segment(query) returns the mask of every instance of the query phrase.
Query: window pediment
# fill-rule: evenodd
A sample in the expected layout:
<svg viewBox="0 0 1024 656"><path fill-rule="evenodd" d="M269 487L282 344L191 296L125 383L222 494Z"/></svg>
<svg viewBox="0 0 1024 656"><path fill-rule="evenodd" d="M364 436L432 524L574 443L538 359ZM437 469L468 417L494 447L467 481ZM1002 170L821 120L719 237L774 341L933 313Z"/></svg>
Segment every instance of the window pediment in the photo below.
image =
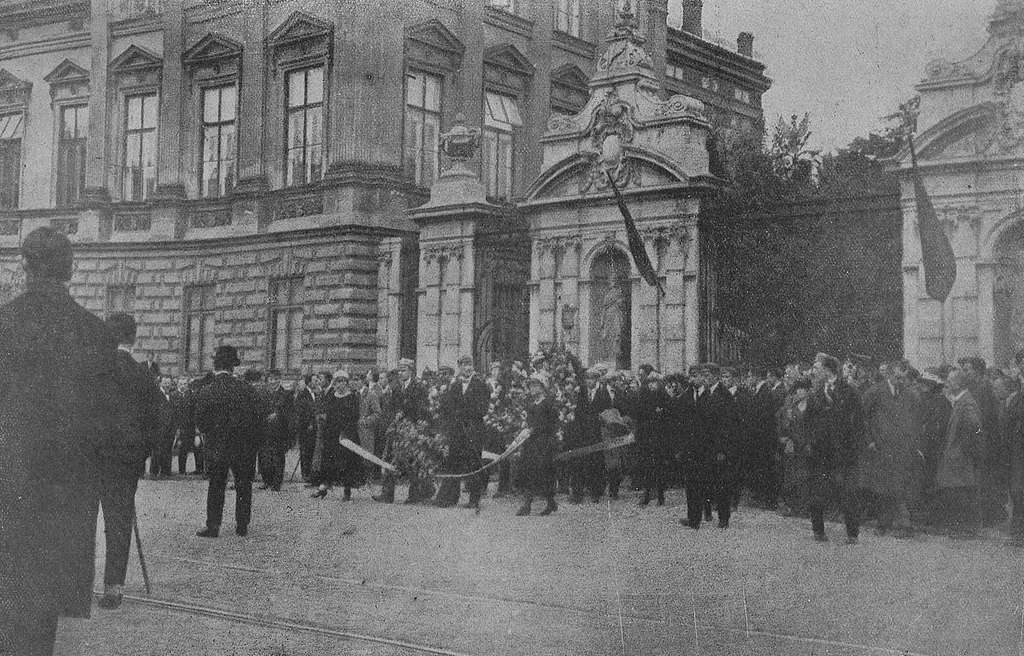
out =
<svg viewBox="0 0 1024 656"><path fill-rule="evenodd" d="M31 93L32 83L21 79L15 76L5 69L0 68L0 107L9 106L24 106L28 104L29 97Z"/></svg>
<svg viewBox="0 0 1024 656"><path fill-rule="evenodd" d="M556 84L576 90L588 91L589 80L585 73L577 66L573 64L565 64L551 71L551 81Z"/></svg>
<svg viewBox="0 0 1024 656"><path fill-rule="evenodd" d="M519 76L528 77L533 75L535 67L512 43L506 43L488 48L484 53L484 65L500 68Z"/></svg>
<svg viewBox="0 0 1024 656"><path fill-rule="evenodd" d="M484 84L515 95L521 94L525 90L528 80L533 75L535 68L525 56L512 44L502 44L487 49L484 53Z"/></svg>
<svg viewBox="0 0 1024 656"><path fill-rule="evenodd" d="M182 58L183 64L187 67L191 67L220 62L227 60L240 58L243 48L242 44L221 34L211 32L204 36L196 43L183 53Z"/></svg>
<svg viewBox="0 0 1024 656"><path fill-rule="evenodd" d="M117 73L124 73L142 71L148 71L162 68L163 64L162 58L158 55L146 49L136 45L131 45L110 62L110 70Z"/></svg>
<svg viewBox="0 0 1024 656"><path fill-rule="evenodd" d="M268 42L272 48L277 49L291 45L297 42L329 37L333 31L333 27L330 23L300 11L295 11L285 21L268 36Z"/></svg>
<svg viewBox="0 0 1024 656"><path fill-rule="evenodd" d="M68 59L64 59L61 63L42 79L50 84L50 97L55 98L59 95L70 97L78 97L83 88L86 94L88 93L90 72L77 64Z"/></svg>
<svg viewBox="0 0 1024 656"><path fill-rule="evenodd" d="M451 70L457 68L465 50L463 43L439 20L432 19L423 23L409 27L406 31L406 42L407 56L410 60L432 67L436 67Z"/></svg>

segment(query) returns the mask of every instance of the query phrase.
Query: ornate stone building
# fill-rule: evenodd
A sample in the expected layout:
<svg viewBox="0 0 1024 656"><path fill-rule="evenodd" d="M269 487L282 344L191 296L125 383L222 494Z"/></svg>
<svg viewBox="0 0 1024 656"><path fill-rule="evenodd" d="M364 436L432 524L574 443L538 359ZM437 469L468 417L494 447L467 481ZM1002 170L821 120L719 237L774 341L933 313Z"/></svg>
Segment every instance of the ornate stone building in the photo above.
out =
<svg viewBox="0 0 1024 656"><path fill-rule="evenodd" d="M561 139L548 123L568 126L589 102L603 40L614 24L611 0L513 0L471 1L391 0L348 3L178 0L0 0L0 297L16 293L22 281L17 264L17 244L33 228L47 224L68 232L77 248L72 294L95 313L127 308L140 319L140 346L173 373L208 369L215 344L238 345L247 364L295 373L340 363L358 367L434 351L436 362L469 348L484 358L523 353L530 345L528 316L546 321L544 273L520 275L536 249L522 230L533 218L551 165L548 145ZM461 116L480 132L480 148L464 165L482 184L482 202L463 209L488 218L474 223L481 256L472 268L444 244L430 244L430 212L408 212L430 200L429 190L449 163L440 154L439 139ZM759 114L760 95L769 85L761 66L748 57L686 37L716 59L700 62L673 44L665 0L638 2L635 19L651 56L643 78L659 85L688 67L719 66L719 75L748 84L744 107L718 89L737 115ZM450 297L478 308L469 332L457 318ZM601 277L625 275L621 259L605 264ZM444 267L442 287L430 268Z"/></svg>
<svg viewBox="0 0 1024 656"><path fill-rule="evenodd" d="M916 145L924 183L952 245L957 259L957 281L945 304L929 298L925 293L913 186L909 174L909 151L902 154L898 163L902 184L903 242L904 350L910 361L928 366L975 353L1001 366L1013 362L1013 354L1024 346L1024 190L1021 173L1024 164L1024 4L1018 0L1000 0L991 19L987 43L976 53L960 63L940 59L929 63L919 86L920 104Z"/></svg>

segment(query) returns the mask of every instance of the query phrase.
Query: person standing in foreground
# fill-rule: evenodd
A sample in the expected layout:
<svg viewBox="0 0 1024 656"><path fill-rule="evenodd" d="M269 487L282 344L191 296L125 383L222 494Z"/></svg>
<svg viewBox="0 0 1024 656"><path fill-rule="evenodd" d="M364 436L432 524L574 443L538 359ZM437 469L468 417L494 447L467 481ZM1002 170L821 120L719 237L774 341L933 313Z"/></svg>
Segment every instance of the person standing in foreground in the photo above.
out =
<svg viewBox="0 0 1024 656"><path fill-rule="evenodd" d="M53 654L58 617L88 617L91 610L95 541L102 459L128 422L118 393L115 342L102 321L75 303L65 285L72 275L72 247L67 237L45 226L28 233L21 248L26 279L26 292L0 308L0 528L0 652L25 656L47 656Z"/></svg>
<svg viewBox="0 0 1024 656"><path fill-rule="evenodd" d="M555 477L554 456L557 449L558 410L546 392L546 379L540 376L534 376L529 379L528 386L530 397L526 410L525 427L532 431L522 448L516 479L516 485L522 492L524 496L523 504L515 515L525 516L530 514L534 496L541 496L545 498L546 506L539 514L548 515L559 508L554 498Z"/></svg>
<svg viewBox="0 0 1024 656"><path fill-rule="evenodd" d="M313 481L319 486L310 498L325 498L333 485L343 485L343 501L351 501L351 488L361 486L365 478L363 462L359 456L341 445L341 439L347 439L359 445L358 428L360 405L359 397L352 391L348 371L339 370L333 374L331 386L322 399L318 411L322 416L321 429L318 434L320 458L314 466Z"/></svg>
<svg viewBox="0 0 1024 656"><path fill-rule="evenodd" d="M980 481L979 470L983 460L983 413L977 401L968 389L969 380L966 374L958 369L949 374L946 385L946 395L950 399L952 407L943 450L936 477L936 485L940 492L947 519L955 537L968 537L974 535L980 522L978 488Z"/></svg>
<svg viewBox="0 0 1024 656"><path fill-rule="evenodd" d="M814 370L817 387L808 401L805 417L808 444L809 498L808 503L815 541L827 542L824 523L824 511L827 501L833 494L838 495L846 530L848 544L856 544L859 536L859 512L856 495L857 467L864 430L863 416L859 395L846 381L839 377L840 363L830 355L816 359Z"/></svg>
<svg viewBox="0 0 1024 656"><path fill-rule="evenodd" d="M218 346L214 355L214 378L198 392L195 407L195 424L205 437L206 462L209 476L206 527L196 532L199 537L215 538L219 536L228 471L233 473L236 489L236 535L246 536L251 516L252 486L259 443L260 425L260 402L252 386L235 378L232 374L233 369L240 364L236 349L231 346Z"/></svg>
<svg viewBox="0 0 1024 656"><path fill-rule="evenodd" d="M100 499L104 522L106 548L103 597L99 603L101 608L112 609L120 606L130 550L135 509L134 502L138 481L145 469L145 461L159 430L161 404L163 400L160 391L144 366L133 358L131 350L136 338L136 323L133 317L123 312L116 312L107 317L106 324L118 343L117 356L118 381L121 393L130 414L126 430L118 434L119 441L111 446L103 460L101 495Z"/></svg>
<svg viewBox="0 0 1024 656"><path fill-rule="evenodd" d="M472 356L463 356L458 361L460 373L441 398L441 420L443 428L449 439L449 449L444 468L449 473L464 473L474 471L481 467L481 456L485 431L484 418L488 408L490 395L486 384L476 375ZM455 478L445 480L440 486L435 499L436 504L441 507L451 507L457 505L461 494L462 479ZM486 484L479 475L464 479L470 496L466 507L478 509L482 489Z"/></svg>

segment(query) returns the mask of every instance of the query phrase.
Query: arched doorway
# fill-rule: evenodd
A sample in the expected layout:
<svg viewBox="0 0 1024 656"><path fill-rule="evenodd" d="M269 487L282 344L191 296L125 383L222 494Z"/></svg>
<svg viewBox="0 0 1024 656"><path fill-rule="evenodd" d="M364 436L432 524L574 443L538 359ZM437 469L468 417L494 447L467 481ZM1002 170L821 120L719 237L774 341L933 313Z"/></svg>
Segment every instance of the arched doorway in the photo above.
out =
<svg viewBox="0 0 1024 656"><path fill-rule="evenodd" d="M593 261L591 268L590 328L589 361L613 363L619 369L629 369L631 365L631 350L632 316L630 265L627 257L620 249L609 249L598 255Z"/></svg>

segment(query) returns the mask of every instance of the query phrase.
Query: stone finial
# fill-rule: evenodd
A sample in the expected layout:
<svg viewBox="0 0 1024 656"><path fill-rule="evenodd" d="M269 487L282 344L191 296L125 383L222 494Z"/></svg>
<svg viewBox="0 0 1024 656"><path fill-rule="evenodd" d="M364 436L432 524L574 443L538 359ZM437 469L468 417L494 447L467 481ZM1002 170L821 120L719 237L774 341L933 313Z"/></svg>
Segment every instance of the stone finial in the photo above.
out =
<svg viewBox="0 0 1024 656"><path fill-rule="evenodd" d="M476 128L466 128L465 123L465 116L459 112L455 119L455 123L449 131L440 135L440 146L443 153L458 166L474 157L480 145L480 130Z"/></svg>
<svg viewBox="0 0 1024 656"><path fill-rule="evenodd" d="M740 32L737 39L737 50L738 54L748 57L753 57L753 51L754 35L749 32Z"/></svg>

